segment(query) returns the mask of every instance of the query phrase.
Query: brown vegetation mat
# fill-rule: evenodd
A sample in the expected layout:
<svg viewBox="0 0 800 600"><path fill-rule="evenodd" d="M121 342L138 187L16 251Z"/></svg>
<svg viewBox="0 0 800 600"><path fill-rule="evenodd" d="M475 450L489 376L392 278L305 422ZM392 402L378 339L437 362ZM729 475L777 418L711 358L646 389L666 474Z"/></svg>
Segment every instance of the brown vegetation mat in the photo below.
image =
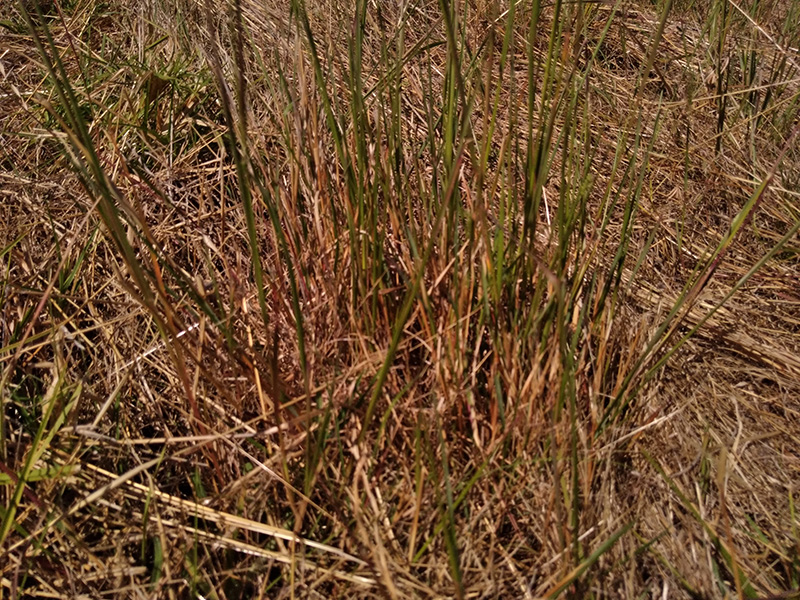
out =
<svg viewBox="0 0 800 600"><path fill-rule="evenodd" d="M796 6L791 2L675 2L664 21L666 3L544 5L531 43L531 6L521 5L507 36L508 3L466 2L455 11L462 79L452 76L447 17L437 3L369 2L364 20L363 72L350 79L355 20L347 2L308 2L307 12L270 2L234 2L47 2L27 26L20 6L0 5L0 396L3 418L0 445L0 597L419 598L788 598L800 585L800 519L796 507L800 477L800 144L795 143L800 86ZM539 192L531 191L527 160L547 122L552 125ZM74 97L47 75L45 21ZM569 197L583 203L580 229L560 240ZM455 142L448 143L448 109L458 104ZM530 196L541 200L527 216L520 208ZM304 18L316 39L316 67ZM247 79L247 105L237 103Z"/></svg>

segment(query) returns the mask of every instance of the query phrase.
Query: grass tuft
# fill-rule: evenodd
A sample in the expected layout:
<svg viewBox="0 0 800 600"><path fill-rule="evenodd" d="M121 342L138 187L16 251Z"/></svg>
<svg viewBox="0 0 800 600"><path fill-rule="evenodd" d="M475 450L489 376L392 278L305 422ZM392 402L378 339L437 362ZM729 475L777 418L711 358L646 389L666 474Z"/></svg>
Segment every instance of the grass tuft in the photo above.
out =
<svg viewBox="0 0 800 600"><path fill-rule="evenodd" d="M790 598L800 586L797 496L800 398L798 143L800 8L781 0L663 0L653 3L434 1L165 2L21 0L0 10L0 347L0 595L19 596L267 597Z"/></svg>

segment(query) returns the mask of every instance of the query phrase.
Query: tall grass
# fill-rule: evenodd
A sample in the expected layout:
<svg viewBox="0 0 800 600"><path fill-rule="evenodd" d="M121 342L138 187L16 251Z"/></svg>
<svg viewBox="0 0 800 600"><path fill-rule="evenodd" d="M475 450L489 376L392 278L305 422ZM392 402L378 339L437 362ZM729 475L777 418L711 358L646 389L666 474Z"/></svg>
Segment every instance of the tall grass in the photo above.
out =
<svg viewBox="0 0 800 600"><path fill-rule="evenodd" d="M738 47L739 15L725 0L713 3L695 52L676 75L661 53L674 38L672 1L659 3L642 32L629 32L631 4L508 2L291 3L290 7L261 6L240 0L224 5L199 3L59 7L19 2L20 38L33 45L43 83L25 100L25 110L82 186L75 205L97 229L76 262L70 245L39 301L4 342L0 447L6 490L0 533L10 590L41 590L50 564L72 574L82 555L102 564L114 543L129 593L215 597L293 596L616 597L620 589L646 595L656 570L691 596L702 594L658 549L666 536L642 525L640 501L626 502L625 491L648 465L720 552L718 592L746 597L782 584L779 576L763 578L733 549L730 519L724 538L657 459L635 445L664 409L656 404L665 367L760 270L790 249L800 225L790 200L771 219L784 222L734 283L711 284L735 246L739 249L775 180L786 190L797 173L796 79L788 38L765 48L755 31ZM695 171L720 162L739 134L748 137L750 192L718 237L698 243L685 207L675 236L654 216L665 172L672 168L685 191ZM702 103L667 97L698 65L715 73L707 119L714 149L683 147L672 147L665 130L682 127L674 106ZM89 290L99 270L109 270L108 285L137 305L126 338L88 336L85 349L62 332L108 327ZM112 47L98 54L95 38L69 35L77 23L123 22L139 19L138 56L122 59ZM645 293L660 279L657 250L674 237L694 257L655 302ZM47 306L52 384L32 380L24 366L37 351L36 322ZM83 297L65 318L49 308L78 286ZM726 508L727 452L723 446L716 483L719 503ZM119 572L97 566L102 590L121 586ZM162 359L151 364L137 338L144 330ZM632 61L623 79L603 81L614 61ZM797 571L785 552L770 566ZM81 355L91 353L91 377L80 374ZM169 234L170 221L181 221L180 244ZM75 549L47 548L57 538ZM745 68L732 68L734 49ZM131 96L114 104L115 91ZM760 547L777 545L765 534ZM0 254L11 256L16 238Z"/></svg>

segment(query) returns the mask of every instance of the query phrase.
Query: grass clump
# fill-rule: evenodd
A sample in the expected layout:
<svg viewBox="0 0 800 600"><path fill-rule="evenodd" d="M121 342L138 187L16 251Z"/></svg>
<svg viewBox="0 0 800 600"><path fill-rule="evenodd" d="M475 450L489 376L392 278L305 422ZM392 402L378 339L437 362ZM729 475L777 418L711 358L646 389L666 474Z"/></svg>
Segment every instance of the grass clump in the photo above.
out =
<svg viewBox="0 0 800 600"><path fill-rule="evenodd" d="M799 588L796 494L798 421L798 133L797 10L783 2L499 2L261 3L78 1L68 5L19 2L2 17L2 231L0 429L0 572L4 594L182 597L773 597Z"/></svg>

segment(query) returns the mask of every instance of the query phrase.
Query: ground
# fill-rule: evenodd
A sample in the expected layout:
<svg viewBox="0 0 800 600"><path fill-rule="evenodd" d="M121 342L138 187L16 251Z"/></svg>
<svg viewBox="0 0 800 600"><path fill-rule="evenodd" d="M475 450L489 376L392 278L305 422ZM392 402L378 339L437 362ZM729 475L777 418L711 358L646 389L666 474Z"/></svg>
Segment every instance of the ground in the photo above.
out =
<svg viewBox="0 0 800 600"><path fill-rule="evenodd" d="M0 6L0 496L0 588L3 597L392 598L794 598L800 585L800 519L795 505L800 477L800 66L800 4L785 1L675 0L608 2L313 2L73 0Z"/></svg>

